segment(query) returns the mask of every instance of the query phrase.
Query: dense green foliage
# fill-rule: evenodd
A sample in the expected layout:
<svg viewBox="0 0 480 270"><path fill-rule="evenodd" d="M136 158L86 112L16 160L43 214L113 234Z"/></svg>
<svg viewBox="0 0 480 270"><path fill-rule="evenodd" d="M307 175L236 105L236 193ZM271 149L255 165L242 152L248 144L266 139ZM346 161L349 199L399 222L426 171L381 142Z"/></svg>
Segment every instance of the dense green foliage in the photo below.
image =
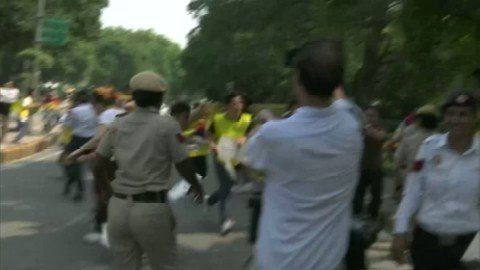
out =
<svg viewBox="0 0 480 270"><path fill-rule="evenodd" d="M203 91L214 99L225 93L226 83L235 82L236 88L252 97L254 101L285 101L289 99L290 85L290 71L283 67L284 51L322 37L333 38L343 41L347 65L346 84L351 94L363 105L377 99L383 102L392 116L402 114L427 101L433 102L451 89L461 87L470 87L477 83L471 74L480 69L480 1L470 0L301 0L192 0L189 6L190 11L199 18L200 26L191 32L189 42L182 59L186 71L185 88L193 92Z"/></svg>
<svg viewBox="0 0 480 270"><path fill-rule="evenodd" d="M64 46L55 46L43 45L41 52L33 48L33 41L37 1L17 0L0 1L0 83L12 80L19 82L27 82L23 85L28 87L28 82L31 75L30 61L37 58L42 68L42 77L44 82L50 80L83 86L88 85L111 85L123 90L132 75L141 70L152 70L162 73L168 81L172 89L179 89L181 74L180 60L181 48L166 38L151 31L133 31L120 28L112 28L100 29L100 17L101 11L107 4L108 0L87 0L81 1L47 0L46 15L54 15L70 21L70 41Z"/></svg>

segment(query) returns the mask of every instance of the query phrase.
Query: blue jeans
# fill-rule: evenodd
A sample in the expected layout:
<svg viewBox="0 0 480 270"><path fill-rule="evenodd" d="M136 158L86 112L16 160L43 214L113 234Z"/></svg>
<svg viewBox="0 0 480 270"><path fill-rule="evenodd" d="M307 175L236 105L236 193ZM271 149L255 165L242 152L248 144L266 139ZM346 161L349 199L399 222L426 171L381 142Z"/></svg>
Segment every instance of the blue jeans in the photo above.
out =
<svg viewBox="0 0 480 270"><path fill-rule="evenodd" d="M18 121L18 132L16 137L14 141L16 143L20 141L25 135L27 135L29 127L28 123L28 119L27 121Z"/></svg>
<svg viewBox="0 0 480 270"><path fill-rule="evenodd" d="M218 203L219 207L219 214L220 222L223 223L227 218L226 207L226 203L232 187L233 186L233 182L230 176L226 170L223 164L214 157L214 165L217 173L217 177L219 184L217 191L210 196L208 200L208 205L212 206Z"/></svg>

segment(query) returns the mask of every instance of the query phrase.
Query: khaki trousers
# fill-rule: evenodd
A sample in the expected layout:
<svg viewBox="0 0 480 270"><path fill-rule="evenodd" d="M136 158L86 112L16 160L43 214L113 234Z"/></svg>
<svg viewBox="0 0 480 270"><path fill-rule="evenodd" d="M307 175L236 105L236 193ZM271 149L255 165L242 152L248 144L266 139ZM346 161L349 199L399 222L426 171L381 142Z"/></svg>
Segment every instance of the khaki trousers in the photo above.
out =
<svg viewBox="0 0 480 270"><path fill-rule="evenodd" d="M152 270L172 270L177 269L177 255L176 244L175 221L172 211L167 203L143 203L133 202L131 198L123 199L112 197L109 202L108 211L108 235L110 244L114 259L114 265L116 270L141 270L142 254L146 254Z"/></svg>

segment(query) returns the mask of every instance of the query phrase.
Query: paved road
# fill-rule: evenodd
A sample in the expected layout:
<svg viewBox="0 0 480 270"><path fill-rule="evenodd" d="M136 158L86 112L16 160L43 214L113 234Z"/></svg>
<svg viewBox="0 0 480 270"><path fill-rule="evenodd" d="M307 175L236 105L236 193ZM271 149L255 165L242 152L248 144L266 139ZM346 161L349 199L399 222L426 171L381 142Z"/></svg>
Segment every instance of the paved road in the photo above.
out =
<svg viewBox="0 0 480 270"><path fill-rule="evenodd" d="M86 202L74 203L60 195L64 181L61 170L54 162L58 151L57 149L48 149L42 153L25 160L1 166L0 171L0 270L25 270L29 269L42 270L110 270L111 256L108 250L98 245L87 244L82 241L83 235L89 232L92 206L92 197L87 195ZM248 212L246 206L247 195L237 195L230 202L231 213L237 221L237 228L228 237L220 237L217 232L217 221L215 208L206 214L202 208L184 198L172 204L177 218L180 266L182 270L202 269L215 270L240 270L244 261L250 253L251 249L247 243ZM412 269L408 267L397 268L389 258L390 235L382 232L378 242L368 251L370 264L369 269L387 270L392 269ZM215 179L206 179L207 192L215 188ZM90 185L91 180L86 183Z"/></svg>
<svg viewBox="0 0 480 270"><path fill-rule="evenodd" d="M40 270L99 270L110 269L111 256L108 250L100 246L87 244L82 241L82 237L89 231L93 198L89 195L84 203L74 203L60 195L64 181L61 170L55 163L56 149L50 149L33 158L1 166L0 177L0 269L11 270L35 269ZM232 210L237 221L237 228L227 237L218 236L217 221L215 208L206 214L201 207L194 204L187 199L181 199L174 204L174 209L177 219L181 269L238 269L250 252L245 233L248 222L248 213L245 207L246 196L237 196L231 201ZM211 184L206 185L213 188Z"/></svg>

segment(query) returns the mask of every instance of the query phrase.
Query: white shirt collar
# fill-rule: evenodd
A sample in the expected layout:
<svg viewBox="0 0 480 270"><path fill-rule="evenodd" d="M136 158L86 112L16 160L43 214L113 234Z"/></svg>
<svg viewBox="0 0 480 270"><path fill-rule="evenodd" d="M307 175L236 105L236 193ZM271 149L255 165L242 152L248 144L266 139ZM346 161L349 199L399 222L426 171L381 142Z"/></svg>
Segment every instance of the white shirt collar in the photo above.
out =
<svg viewBox="0 0 480 270"><path fill-rule="evenodd" d="M305 106L301 107L296 110L294 115L297 117L303 118L322 117L328 116L333 114L334 110L332 106L327 107L323 108L308 106Z"/></svg>
<svg viewBox="0 0 480 270"><path fill-rule="evenodd" d="M476 151L480 151L480 137L477 133L476 135L474 135L473 141L470 149L469 149L463 153L463 155L467 155L471 153ZM436 145L437 148L441 148L448 147L448 139L449 133L447 133L440 136L439 140Z"/></svg>

